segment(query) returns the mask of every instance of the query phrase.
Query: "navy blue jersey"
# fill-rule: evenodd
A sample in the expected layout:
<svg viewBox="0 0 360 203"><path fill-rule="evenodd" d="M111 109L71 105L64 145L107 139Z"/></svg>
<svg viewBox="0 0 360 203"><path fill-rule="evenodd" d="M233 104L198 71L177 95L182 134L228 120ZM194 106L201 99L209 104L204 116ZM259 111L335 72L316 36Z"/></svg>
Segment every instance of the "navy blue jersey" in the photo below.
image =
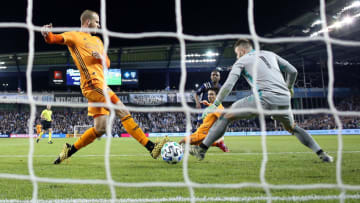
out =
<svg viewBox="0 0 360 203"><path fill-rule="evenodd" d="M203 83L197 90L196 93L199 97L199 101L206 100L208 100L208 91L209 89L215 87L221 89L219 88L221 88L221 84L220 83L216 86L214 86L213 82L211 81ZM201 105L203 109L206 106Z"/></svg>

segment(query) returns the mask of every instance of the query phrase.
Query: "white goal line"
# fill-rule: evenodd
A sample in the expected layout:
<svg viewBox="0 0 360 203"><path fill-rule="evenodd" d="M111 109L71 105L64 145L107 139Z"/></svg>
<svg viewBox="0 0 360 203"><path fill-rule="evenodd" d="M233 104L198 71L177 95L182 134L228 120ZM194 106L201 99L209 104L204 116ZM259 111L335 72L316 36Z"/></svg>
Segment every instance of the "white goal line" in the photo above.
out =
<svg viewBox="0 0 360 203"><path fill-rule="evenodd" d="M205 188L217 188L230 189L253 188L262 188L265 186L261 183L256 183L246 182L234 184L214 184L204 183L204 184L192 182L187 183L183 182L143 182L139 183L127 182L119 182L113 181L112 185L118 187L175 187L173 188L180 187ZM26 175L21 175L4 173L0 173L0 178L9 179L26 180L30 180L38 182L49 183L74 184L85 184L104 185L108 185L108 180L102 179L80 179L48 178ZM287 184L278 185L270 184L266 183L266 187L270 189L304 190L313 189L338 189L355 190L360 190L360 185L355 185L343 184L340 186L337 184L299 184L295 185Z"/></svg>
<svg viewBox="0 0 360 203"><path fill-rule="evenodd" d="M136 199L102 199L60 199L44 200L38 199L37 202L40 203L76 203L80 202L85 203L96 203L100 202L105 203L130 203L135 202L133 203L142 202L188 202L192 199L185 197L177 196L179 197L160 198L156 198L152 199L148 198ZM270 199L265 196L259 196L257 197L195 197L195 201L200 202L238 202L259 201L264 201ZM306 196L291 196L287 197L279 196L274 196L270 197L271 201L301 201L326 200L339 200L340 198L339 196L331 195L326 196L316 195L308 195ZM31 203L31 200L21 200L12 199L8 200L0 200L0 203ZM354 195L344 195L344 198L349 199L360 199L359 193Z"/></svg>

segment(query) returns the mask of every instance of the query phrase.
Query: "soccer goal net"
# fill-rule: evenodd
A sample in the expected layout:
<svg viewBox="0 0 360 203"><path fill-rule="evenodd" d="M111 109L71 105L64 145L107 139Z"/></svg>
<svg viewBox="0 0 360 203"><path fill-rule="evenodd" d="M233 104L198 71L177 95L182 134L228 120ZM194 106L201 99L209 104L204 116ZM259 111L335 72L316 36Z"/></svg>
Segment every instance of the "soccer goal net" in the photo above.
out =
<svg viewBox="0 0 360 203"><path fill-rule="evenodd" d="M92 127L92 125L74 125L73 128L73 137L75 138L79 137L88 129Z"/></svg>
<svg viewBox="0 0 360 203"><path fill-rule="evenodd" d="M319 9L322 31L315 36L270 38L262 37L257 34L254 21L254 0L248 0L248 21L250 34L232 34L201 36L190 35L183 32L183 16L181 4L181 0L175 0L176 32L126 33L115 32L108 29L106 12L108 0L100 0L100 9L101 33L104 41L105 53L109 46L110 38L136 39L158 37L176 38L180 46L180 63L181 75L178 92L181 100L181 107L160 107L156 108L136 107L129 107L129 112L181 112L185 114L186 135L191 133L191 114L203 112L188 105L185 95L185 88L187 75L186 60L186 41L196 41L235 40L241 38L251 39L254 43L256 52L260 51L260 43L267 43L271 44L284 43L323 42L326 46L327 54L328 82L328 89L327 100L329 108L295 110L294 115L332 114L337 127L335 131L337 148L333 153L337 161L330 167L319 166L315 177L310 173L302 173L311 164L321 165L310 161L303 164L304 158L299 157L296 153L303 153L307 156L305 152L294 152L283 155L280 150L269 153L268 148L269 144L266 135L266 126L265 115L284 113L279 110L268 111L262 108L258 94L254 94L257 105L256 109L240 109L239 112L253 112L259 114L259 120L261 132L260 142L256 144L260 150L253 152L239 150L217 159L215 163L211 160L215 155L202 162L196 162L189 157L189 143L187 143L184 157L179 171L174 165L168 165L158 160L153 161L147 153L147 158L141 159L144 153L136 151L136 147L127 149L130 154L121 154L124 147L129 143L123 139L114 139L108 135L101 149L102 153L97 155L91 153L94 148L89 149L90 156L83 153L75 154L80 158L88 158L86 169L75 175L78 165L75 161L50 168L49 164L39 167L38 158L45 157L32 138L28 138L28 150L23 161L28 163L26 171L16 173L0 172L0 181L4 184L0 189L0 202L153 202L245 202L252 201L256 202L301 201L360 201L360 184L347 183L343 179L343 168L351 163L344 159L341 116L359 116L359 111L338 111L333 101L334 91L333 45L348 47L360 46L360 42L331 38L328 31L332 29L328 26L325 0L319 0ZM42 26L33 24L34 13L32 0L27 0L26 23L0 22L0 28L26 28L29 33L27 67L26 73L27 85L27 100L0 99L1 103L21 102L30 105L30 115L28 119L29 133L34 125L37 105L46 105L47 103L34 99L32 88L32 74L34 62L35 44L35 33L41 31ZM9 193L2 193L7 184L12 181L19 183L26 182L30 184L26 191L31 190L31 199L22 197L20 191L12 191L20 194L15 198L7 198ZM106 104L93 104L97 106L103 106L111 110L110 123L106 128L106 134L110 135L115 118L114 113L115 106L111 104L110 98L106 98ZM76 102L51 102L52 106L76 108L84 108L88 105ZM288 182L282 179L279 183L273 180L287 174L289 176L301 176L294 182ZM283 164L290 155L298 159L291 168L293 171L286 170L288 166ZM73 132L76 137L81 134L90 126L73 126ZM53 32L64 32L81 28L55 27ZM210 175L219 178L209 181L198 177L209 177L208 171L211 168L217 170ZM77 185L77 190L66 189L60 194L56 193L69 185ZM256 174L254 178L249 181L240 181L250 174ZM56 175L44 175L44 170L56 171ZM268 161L275 155L279 156L277 163ZM323 181L322 174L333 177L327 181ZM93 162L95 156L101 156L100 162ZM314 179L301 182L304 176ZM122 141L117 148L111 146ZM242 174L240 178L234 178L235 174ZM42 196L46 192L50 192L51 196ZM152 161L157 165L146 165ZM0 165L0 169L11 166ZM138 175L137 179L127 178ZM218 195L219 190L227 191ZM246 147L246 139L241 147ZM360 179L360 174L353 179ZM74 199L73 193L79 194ZM281 148L286 149L285 143ZM252 167L252 171L245 168ZM318 193L311 193L315 189ZM357 158L351 161L358 162ZM160 170L161 175L157 174ZM252 158L243 158L247 156Z"/></svg>

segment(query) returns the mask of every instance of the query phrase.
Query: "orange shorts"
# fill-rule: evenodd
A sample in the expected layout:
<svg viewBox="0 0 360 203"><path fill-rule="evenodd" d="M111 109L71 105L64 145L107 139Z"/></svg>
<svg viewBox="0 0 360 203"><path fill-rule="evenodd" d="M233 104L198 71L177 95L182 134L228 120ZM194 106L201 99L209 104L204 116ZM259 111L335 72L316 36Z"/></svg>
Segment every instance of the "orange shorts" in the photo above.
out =
<svg viewBox="0 0 360 203"><path fill-rule="evenodd" d="M88 103L106 103L105 93L103 83L93 83L88 86L82 90L83 95L88 99ZM94 107L89 106L88 109L88 115L90 116L103 115L108 115L111 113L110 112L107 108L103 107ZM106 85L107 93L112 103L115 104L119 101L121 101L119 99L113 91L107 86Z"/></svg>

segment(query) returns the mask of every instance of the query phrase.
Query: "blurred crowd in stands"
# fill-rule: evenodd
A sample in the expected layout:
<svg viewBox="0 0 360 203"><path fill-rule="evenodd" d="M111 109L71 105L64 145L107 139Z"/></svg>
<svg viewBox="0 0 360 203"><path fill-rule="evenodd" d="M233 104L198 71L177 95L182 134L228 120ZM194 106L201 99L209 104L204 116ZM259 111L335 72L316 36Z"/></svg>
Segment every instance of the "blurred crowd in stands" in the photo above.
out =
<svg viewBox="0 0 360 203"><path fill-rule="evenodd" d="M186 121L185 114L181 112L160 112L142 113L134 112L132 115L144 132L148 133L165 132L185 132L186 128ZM77 111L71 111L71 109L59 111L55 109L53 112L53 120L52 125L53 133L73 134L75 125L92 125L93 123L92 117L87 117L87 110ZM28 132L28 128L29 112L0 111L0 134L22 134ZM307 130L328 129L336 129L337 127L333 114L313 114L311 115L305 115L302 119L299 115L295 121L302 127ZM241 120L233 122L229 127L227 131L230 132L259 131L260 127L258 119L251 119L249 120ZM360 111L360 97L353 97L340 100L342 101L335 105L338 111ZM360 128L360 116L341 116L340 119L344 129L349 129ZM284 130L280 124L267 117L266 120L266 130L271 131L275 131ZM114 124L112 128L112 135L126 133L119 118L115 117ZM191 114L191 122L193 129L195 129L196 123L196 114ZM36 116L35 125L40 123L40 109ZM89 127L84 127L83 130L84 130ZM80 132L83 129L79 128Z"/></svg>

